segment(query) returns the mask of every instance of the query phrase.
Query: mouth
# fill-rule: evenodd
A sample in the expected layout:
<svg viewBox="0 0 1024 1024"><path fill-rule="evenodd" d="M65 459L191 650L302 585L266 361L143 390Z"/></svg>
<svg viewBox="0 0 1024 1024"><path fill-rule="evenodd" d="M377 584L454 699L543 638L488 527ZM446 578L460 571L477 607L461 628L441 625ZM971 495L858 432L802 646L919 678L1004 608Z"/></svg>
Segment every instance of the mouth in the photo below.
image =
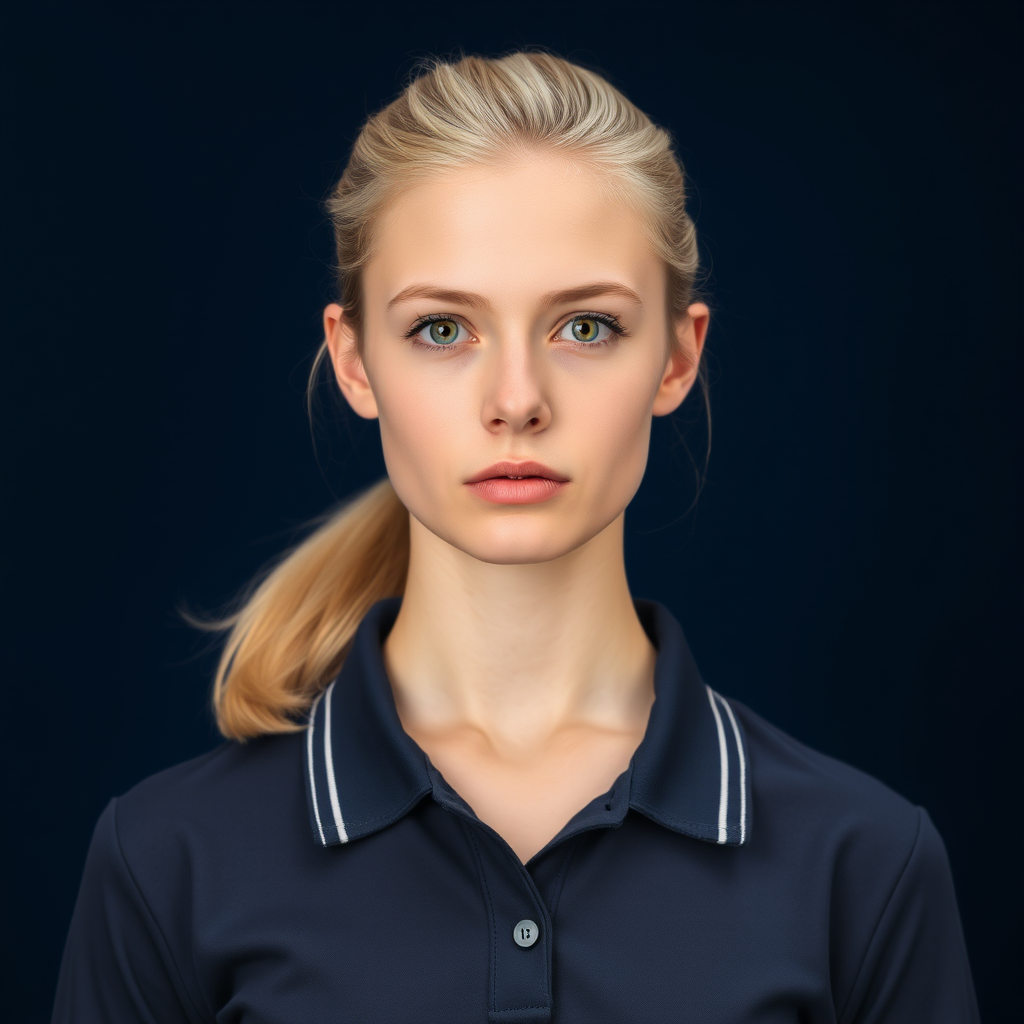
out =
<svg viewBox="0 0 1024 1024"><path fill-rule="evenodd" d="M479 472L467 480L467 484L477 483L490 479L505 479L518 480L535 478L549 480L557 482L568 482L568 477L538 462L532 461L516 462L507 460L495 464Z"/></svg>

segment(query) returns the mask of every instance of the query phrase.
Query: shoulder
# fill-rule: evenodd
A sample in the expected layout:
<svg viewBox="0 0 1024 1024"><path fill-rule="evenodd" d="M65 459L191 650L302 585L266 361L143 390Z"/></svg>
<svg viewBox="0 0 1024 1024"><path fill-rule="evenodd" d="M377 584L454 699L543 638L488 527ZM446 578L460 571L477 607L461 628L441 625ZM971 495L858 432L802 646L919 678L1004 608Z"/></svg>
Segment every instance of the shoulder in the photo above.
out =
<svg viewBox="0 0 1024 1024"><path fill-rule="evenodd" d="M198 865L226 864L244 850L309 840L302 753L303 733L264 736L244 743L226 742L205 754L147 777L113 802L110 810L114 832L127 864L143 885L150 879L160 886L183 870L191 874Z"/></svg>
<svg viewBox="0 0 1024 1024"><path fill-rule="evenodd" d="M821 923L822 942L828 944L833 988L842 1021L872 1019L870 1008L895 997L925 1010L919 1017L909 1004L899 1019L977 1020L950 866L944 844L927 812L867 773L804 745L738 702L730 701L744 734L749 758L753 812L749 849L758 875L783 891L788 904L805 906Z"/></svg>
<svg viewBox="0 0 1024 1024"><path fill-rule="evenodd" d="M792 836L812 835L819 843L828 836L834 844L867 839L898 856L901 850L906 858L922 826L922 810L874 776L810 747L773 725L737 700L729 699L744 734L749 759L756 828L784 832Z"/></svg>
<svg viewBox="0 0 1024 1024"><path fill-rule="evenodd" d="M841 921L848 937L857 936L854 945L863 950L886 912L899 900L924 901L936 899L955 907L945 845L926 811L866 772L807 746L736 701L730 701L743 730L749 754L753 811L750 850L757 858L775 865L785 865L784 874L836 921Z"/></svg>
<svg viewBox="0 0 1024 1024"><path fill-rule="evenodd" d="M738 702L730 700L743 731L750 764L752 816L749 847L754 860L800 888L806 898L847 923L857 920L865 942L899 885L908 883L926 899L929 877L949 872L944 845L926 812L870 774L807 746Z"/></svg>
<svg viewBox="0 0 1024 1024"><path fill-rule="evenodd" d="M245 744L225 743L206 754L152 775L108 803L94 829L66 948L54 1018L79 1020L92 1013L89 1019L140 1019L136 1000L143 989L160 1004L162 1021L213 1019L202 1007L207 1005L194 954L196 935L216 933L217 924L254 891L251 863L267 863L283 877L303 853L314 848L305 814L302 734L262 738Z"/></svg>
<svg viewBox="0 0 1024 1024"><path fill-rule="evenodd" d="M280 799L302 784L302 755L303 733L264 736L242 743L231 741L223 742L205 754L162 770L144 779L117 799L122 813L130 815L141 823L159 807L161 818L169 811L179 811L190 816L233 814L256 808L266 810L268 800Z"/></svg>

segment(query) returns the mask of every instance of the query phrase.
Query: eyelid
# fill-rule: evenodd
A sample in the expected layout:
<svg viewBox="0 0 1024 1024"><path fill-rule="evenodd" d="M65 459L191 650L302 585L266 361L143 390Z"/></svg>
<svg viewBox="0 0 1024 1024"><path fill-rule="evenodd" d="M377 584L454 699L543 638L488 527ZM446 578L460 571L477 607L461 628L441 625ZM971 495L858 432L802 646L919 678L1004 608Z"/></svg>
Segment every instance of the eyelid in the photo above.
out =
<svg viewBox="0 0 1024 1024"><path fill-rule="evenodd" d="M442 321L451 321L457 323L470 334L474 334L457 314L441 313L430 313L417 318L413 324L405 334L404 337L411 338L420 332L426 326L431 323Z"/></svg>
<svg viewBox="0 0 1024 1024"><path fill-rule="evenodd" d="M615 315L591 310L592 311L578 311L570 314L562 319L555 330L556 334L562 330L571 322L578 319L593 319L608 326L611 331L620 337L628 336L629 332L620 322Z"/></svg>

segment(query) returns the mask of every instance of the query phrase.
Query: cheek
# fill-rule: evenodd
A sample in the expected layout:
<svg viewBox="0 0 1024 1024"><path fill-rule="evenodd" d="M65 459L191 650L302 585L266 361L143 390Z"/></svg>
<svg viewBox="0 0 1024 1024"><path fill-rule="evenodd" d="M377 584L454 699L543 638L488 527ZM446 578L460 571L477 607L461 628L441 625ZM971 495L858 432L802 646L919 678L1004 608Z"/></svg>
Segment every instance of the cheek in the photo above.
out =
<svg viewBox="0 0 1024 1024"><path fill-rule="evenodd" d="M641 367L631 367L626 372L592 377L567 391L565 413L566 430L573 436L574 445L583 457L582 466L595 478L591 481L601 492L621 498L626 493L631 497L639 485L647 462L654 389L651 374Z"/></svg>
<svg viewBox="0 0 1024 1024"><path fill-rule="evenodd" d="M426 496L432 487L443 487L452 475L447 462L456 455L457 415L453 403L440 400L443 393L441 389L423 387L422 382L409 381L403 384L396 373L386 376L389 384L385 389L375 388L378 408L382 447L388 474L399 495L409 507L419 504L418 495Z"/></svg>

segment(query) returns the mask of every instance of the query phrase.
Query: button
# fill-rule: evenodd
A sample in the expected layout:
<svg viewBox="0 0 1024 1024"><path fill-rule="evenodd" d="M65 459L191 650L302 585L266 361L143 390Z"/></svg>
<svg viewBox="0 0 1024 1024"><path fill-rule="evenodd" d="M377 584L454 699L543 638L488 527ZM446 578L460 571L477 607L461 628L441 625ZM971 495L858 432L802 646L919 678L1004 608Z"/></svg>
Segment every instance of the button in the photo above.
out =
<svg viewBox="0 0 1024 1024"><path fill-rule="evenodd" d="M521 947L527 948L533 945L537 940L539 936L539 930L537 924L533 921L525 918L516 924L514 930L514 941Z"/></svg>

